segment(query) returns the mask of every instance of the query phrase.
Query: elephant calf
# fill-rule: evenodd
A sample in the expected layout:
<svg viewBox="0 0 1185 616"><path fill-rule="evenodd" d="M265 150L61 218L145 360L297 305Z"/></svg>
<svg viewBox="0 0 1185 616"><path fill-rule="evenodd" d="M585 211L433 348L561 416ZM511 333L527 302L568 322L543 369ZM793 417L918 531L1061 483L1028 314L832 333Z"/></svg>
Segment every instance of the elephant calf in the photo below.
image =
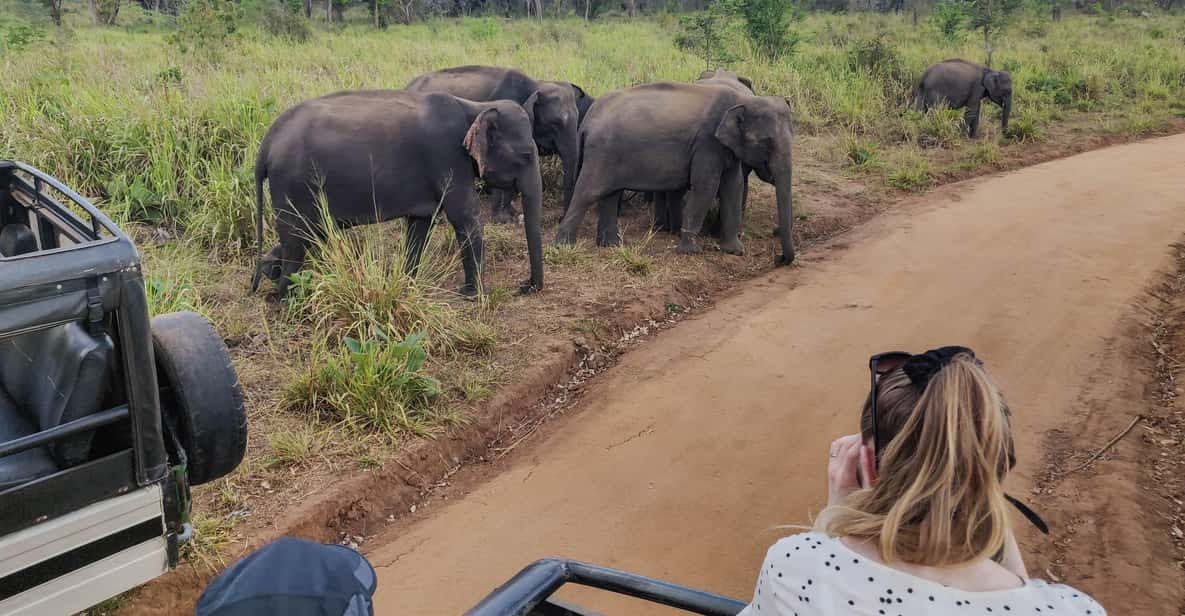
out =
<svg viewBox="0 0 1185 616"><path fill-rule="evenodd" d="M738 235L743 191L743 166L754 169L760 178L775 185L782 249L779 264L793 261L791 189L792 163L792 120L788 101L779 97L759 97L716 86L664 82L613 92L596 100L581 126L581 163L571 205L562 220L556 238L556 244L573 244L584 214L596 202L600 216L596 243L609 246L620 242L617 226L619 193L623 190L663 193L686 191L687 205L681 226L680 253L699 252L696 240L708 209L719 196L722 226L720 249L731 254L744 254Z"/></svg>
<svg viewBox="0 0 1185 616"><path fill-rule="evenodd" d="M1009 72L996 70L961 59L949 59L928 67L915 86L913 104L917 110L923 112L942 103L953 109L966 108L965 117L968 133L972 137L976 137L982 99L986 97L1002 108L1002 130L1006 131L1012 106L1012 80Z"/></svg>
<svg viewBox="0 0 1185 616"><path fill-rule="evenodd" d="M280 243L258 266L250 288L256 290L262 273L276 281L280 297L286 296L290 275L302 267L310 238L323 232L318 199L323 194L333 222L343 227L406 217L409 257L405 268L414 271L439 207L453 227L462 253L465 281L460 293L474 296L479 288L482 258L482 233L474 182L476 176L493 186L522 192L531 275L523 291L543 288L542 248L540 235L541 185L538 156L526 111L510 101L474 102L447 94L378 90L340 92L303 102L279 115L262 141L255 165L257 241L262 252L263 181L268 180Z"/></svg>
<svg viewBox="0 0 1185 616"><path fill-rule="evenodd" d="M522 105L531 119L535 140L541 154L558 152L564 169L564 208L568 206L575 177L577 154L577 132L580 120L592 101L579 86L564 81L537 81L519 70L499 67L470 65L444 69L420 75L408 84L407 90L422 92L443 92L474 101L508 100ZM500 190L495 190L492 220L496 222L514 222L514 214L510 204L512 193Z"/></svg>

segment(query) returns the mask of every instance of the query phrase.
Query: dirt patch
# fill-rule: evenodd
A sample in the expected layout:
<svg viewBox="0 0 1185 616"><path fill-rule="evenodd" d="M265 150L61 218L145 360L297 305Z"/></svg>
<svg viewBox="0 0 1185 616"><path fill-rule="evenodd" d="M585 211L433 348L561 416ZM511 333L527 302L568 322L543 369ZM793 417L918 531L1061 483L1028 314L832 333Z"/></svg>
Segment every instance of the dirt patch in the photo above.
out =
<svg viewBox="0 0 1185 616"><path fill-rule="evenodd" d="M468 421L434 438L410 441L393 457L367 464L337 459L275 471L246 472L240 479L200 491L197 507L246 512L220 562L227 563L279 535L294 534L321 540L360 544L386 524L408 514L431 491L446 484L462 463L479 463L505 454L546 419L561 414L589 376L613 364L621 352L664 325L725 296L739 282L769 271L775 252L772 188L755 181L746 220L746 257L733 257L710 252L694 257L676 257L671 236L648 234L649 214L638 200L626 206L622 227L626 246L650 262L641 276L623 266L615 249L586 247L548 266L548 288L540 295L508 298L497 313L500 344L491 361L501 380L491 399L471 402L463 411ZM827 159L800 155L796 191L796 235L801 250L847 231L897 203L905 193L867 187L856 177L836 173ZM230 332L232 351L253 408L270 408L277 397L276 375L300 350L265 340L258 331ZM130 602L128 613L175 614L190 609L213 568L190 564L140 590ZM527 273L520 229L489 226L488 275L493 287L512 288ZM1085 136L1064 142L1005 149L1018 155L975 170L937 176L942 181L1039 162L1129 139ZM257 459L271 431L306 420L271 411L252 416L252 455ZM237 290L220 294L265 320L275 316L258 298L243 300ZM559 213L553 206L546 215L545 229L554 229ZM803 147L809 154L817 144L806 138ZM250 276L245 271L228 273L244 281ZM582 235L592 237L591 220Z"/></svg>
<svg viewBox="0 0 1185 616"><path fill-rule="evenodd" d="M1045 435L1045 469L1034 488L1055 532L1031 572L1055 580L1075 580L1075 585L1121 614L1185 614L1185 462L1185 409L1179 377L1185 367L1180 358L1185 346L1185 243L1174 246L1174 264L1143 297L1124 324L1126 335L1108 341L1097 371L1079 396L1079 422Z"/></svg>

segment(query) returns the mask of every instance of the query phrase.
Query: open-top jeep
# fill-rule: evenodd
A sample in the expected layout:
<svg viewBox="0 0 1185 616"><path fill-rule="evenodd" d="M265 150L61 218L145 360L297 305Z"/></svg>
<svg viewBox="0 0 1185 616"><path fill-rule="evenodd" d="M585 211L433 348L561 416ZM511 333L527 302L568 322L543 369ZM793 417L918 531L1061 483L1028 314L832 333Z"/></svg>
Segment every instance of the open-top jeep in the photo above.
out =
<svg viewBox="0 0 1185 616"><path fill-rule="evenodd" d="M177 563L179 545L189 537L189 486L214 480L232 471L243 458L246 442L246 418L237 378L221 339L203 317L188 311L151 318L138 254L131 240L95 206L43 172L16 162L0 161L0 613L45 616L75 613L162 574Z"/></svg>

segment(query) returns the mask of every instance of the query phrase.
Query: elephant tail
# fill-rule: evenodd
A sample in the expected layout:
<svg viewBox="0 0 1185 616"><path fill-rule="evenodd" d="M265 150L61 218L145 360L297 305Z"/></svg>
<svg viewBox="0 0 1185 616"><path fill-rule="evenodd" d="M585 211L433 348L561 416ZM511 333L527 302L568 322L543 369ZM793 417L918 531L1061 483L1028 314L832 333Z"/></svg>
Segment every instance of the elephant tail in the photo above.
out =
<svg viewBox="0 0 1185 616"><path fill-rule="evenodd" d="M255 182L255 218L257 253L257 261L250 288L251 293L256 292L262 277L264 229L263 224L263 208L264 204L263 183L267 176L268 145L269 141L265 138L260 147L255 166L254 178Z"/></svg>

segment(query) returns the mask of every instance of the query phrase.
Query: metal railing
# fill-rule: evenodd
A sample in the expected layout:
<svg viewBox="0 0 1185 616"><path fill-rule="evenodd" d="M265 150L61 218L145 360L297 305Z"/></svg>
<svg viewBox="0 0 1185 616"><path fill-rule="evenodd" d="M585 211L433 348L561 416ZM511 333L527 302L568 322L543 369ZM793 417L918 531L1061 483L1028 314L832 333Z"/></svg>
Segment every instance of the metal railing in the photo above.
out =
<svg viewBox="0 0 1185 616"><path fill-rule="evenodd" d="M467 612L465 616L528 616L536 612L537 607L550 606L546 600L566 583L582 585L665 605L691 613L714 616L735 616L747 605L743 602L706 592L642 576L607 568L563 559L545 559L534 562L487 596L476 606Z"/></svg>

